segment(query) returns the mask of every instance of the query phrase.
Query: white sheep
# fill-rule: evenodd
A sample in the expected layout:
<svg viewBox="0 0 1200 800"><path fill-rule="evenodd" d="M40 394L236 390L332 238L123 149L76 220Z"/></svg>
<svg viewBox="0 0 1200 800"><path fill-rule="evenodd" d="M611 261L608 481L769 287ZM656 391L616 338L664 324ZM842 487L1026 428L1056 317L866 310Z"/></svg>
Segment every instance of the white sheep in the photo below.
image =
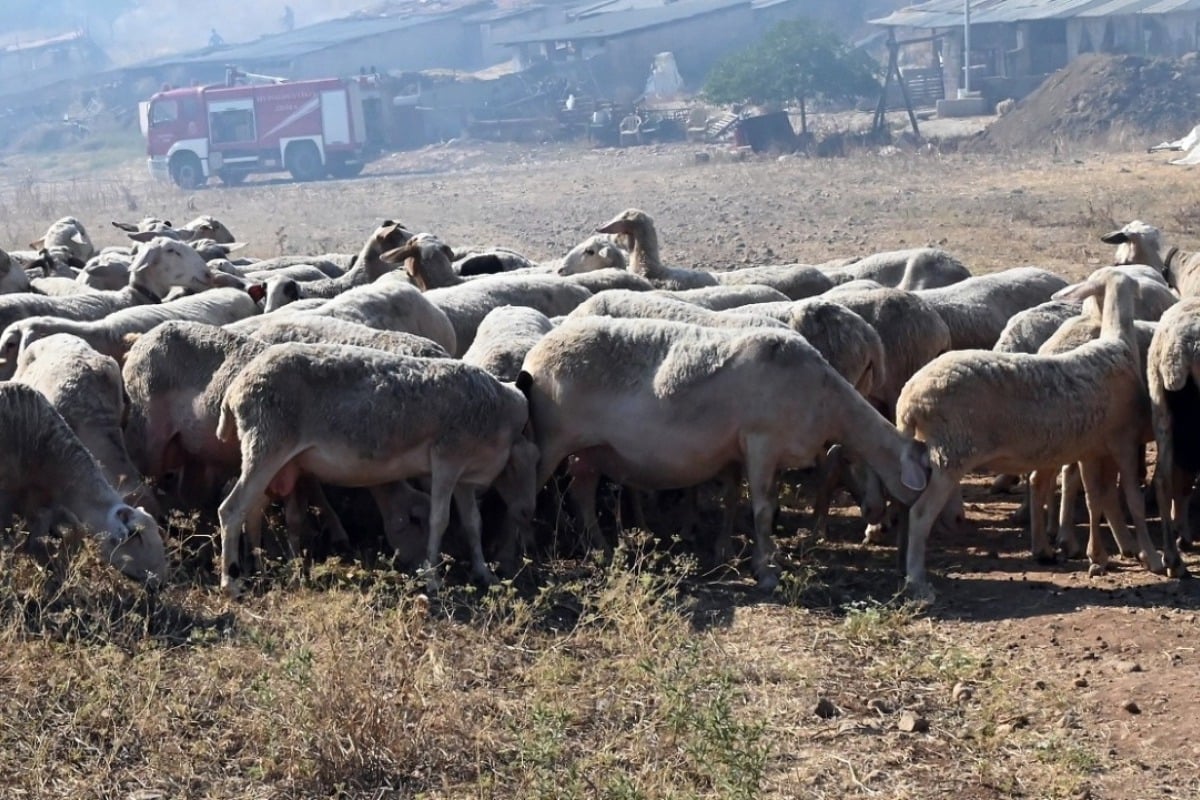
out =
<svg viewBox="0 0 1200 800"><path fill-rule="evenodd" d="M446 314L454 328L457 346L452 352L460 357L472 345L479 325L491 310L502 305L520 305L533 308L548 316L556 316L568 313L591 296L590 292L582 287L550 275L505 275L488 276L424 291L423 296ZM384 261L391 263L404 263L410 279L419 287L439 284L451 274L447 248L435 239L418 237L402 247L384 254Z"/></svg>
<svg viewBox="0 0 1200 800"><path fill-rule="evenodd" d="M0 383L0 512L4 525L16 515L30 522L36 535L48 535L51 521L64 520L96 537L103 559L123 573L150 586L158 585L167 578L167 562L162 537L154 518L140 508L130 507L106 480L98 464L64 420L39 391L19 383Z"/></svg>
<svg viewBox="0 0 1200 800"><path fill-rule="evenodd" d="M121 427L126 408L126 401L120 366L111 358L98 353L77 337L67 334L56 334L39 341L22 351L12 380L30 386L43 394L63 417L85 447L98 461L110 485L129 498L131 503L144 505L157 513L157 500L143 483L126 450Z"/></svg>
<svg viewBox="0 0 1200 800"><path fill-rule="evenodd" d="M232 595L240 591L239 539L244 524L254 539L269 494L288 495L301 475L310 475L323 482L348 486L371 486L418 477L428 477L431 487L427 567L431 589L439 582L433 569L441 562L441 542L453 502L468 536L473 574L487 583L496 579L483 558L481 522L476 495L508 471L510 509L516 503L530 519L534 510L536 450L523 434L529 420L525 398L515 388L499 382L479 368L451 360L404 357L352 346L294 344L274 345L248 363L226 391L216 434L223 442L241 444L241 475L219 508L222 536L221 586Z"/></svg>
<svg viewBox="0 0 1200 800"><path fill-rule="evenodd" d="M251 295L240 289L214 289L167 303L139 306L118 310L98 320L82 321L47 316L31 317L9 325L0 335L0 372L12 365L6 362L15 350L18 358L30 344L57 333L67 333L84 340L90 347L102 354L122 362L132 335L143 333L169 320L195 321L215 325L224 325L259 314L260 310Z"/></svg>
<svg viewBox="0 0 1200 800"><path fill-rule="evenodd" d="M526 353L553 327L548 317L533 308L505 305L492 309L479 325L474 341L461 358L464 362L484 369L501 381L511 382L516 380Z"/></svg>
<svg viewBox="0 0 1200 800"><path fill-rule="evenodd" d="M913 292L937 311L950 329L952 349L993 348L1012 315L1050 300L1052 295L1067 285L1066 280L1050 272L1034 267L1019 267L970 278L944 287Z"/></svg>
<svg viewBox="0 0 1200 800"><path fill-rule="evenodd" d="M925 482L921 445L899 434L801 337L792 332L769 328L727 330L656 320L589 317L571 319L545 336L528 354L516 385L530 398L530 418L540 453L538 482L541 486L568 454L622 483L653 489L688 487L712 478L740 463L749 482L755 527L753 567L760 588L770 590L779 582L772 560L776 473L783 467L811 467L827 441L840 441L873 469L896 498L910 501Z"/></svg>
<svg viewBox="0 0 1200 800"><path fill-rule="evenodd" d="M85 262L95 254L95 247L85 228L79 220L73 217L64 217L52 223L42 237L30 243L30 248L36 251L62 249L80 262Z"/></svg>
<svg viewBox="0 0 1200 800"><path fill-rule="evenodd" d="M776 289L759 284L749 283L745 285L713 286L680 291L656 290L656 294L690 303L714 311L719 311L748 305L790 301L789 297Z"/></svg>
<svg viewBox="0 0 1200 800"><path fill-rule="evenodd" d="M934 360L915 374L902 391L897 408L898 427L926 444L932 469L928 485L910 509L907 530L906 583L919 598L931 595L925 571L925 550L931 526L958 490L960 481L967 472L981 468L1017 474L1110 456L1118 466L1125 497L1138 532L1139 556L1153 571L1162 572L1162 559L1147 538L1142 497L1136 487L1141 431L1138 422L1145 409L1145 395L1133 327L1134 281L1116 272L1103 283L1092 280L1059 292L1055 299L1083 300L1087 296L1104 294L1101 338L1064 354L1043 356L982 351L953 351ZM1038 558L1053 558L1041 514L1031 514L1032 549ZM1089 498L1099 498L1101 476L1081 474ZM1089 517L1096 542L1101 511L1089 500Z"/></svg>
<svg viewBox="0 0 1200 800"><path fill-rule="evenodd" d="M1188 511L1188 500L1200 468L1200 330L1200 297L1187 297L1163 314L1152 340L1147 358L1147 374L1154 436L1158 459L1155 472L1158 506L1162 518L1164 560L1170 575L1179 576L1186 573L1179 555L1179 542L1190 547L1193 541Z"/></svg>
<svg viewBox="0 0 1200 800"><path fill-rule="evenodd" d="M971 277L969 270L956 259L944 250L927 247L877 253L855 260L848 264L834 266L826 269L827 274L839 283L855 280L873 280L882 285L911 291L949 286Z"/></svg>
<svg viewBox="0 0 1200 800"><path fill-rule="evenodd" d="M1100 236L1103 242L1117 246L1113 264L1120 265L1141 264L1151 266L1162 274L1168 285L1184 298L1200 295L1200 254L1181 250L1177 247L1166 245L1158 228L1139 220L1134 220L1121 228Z"/></svg>

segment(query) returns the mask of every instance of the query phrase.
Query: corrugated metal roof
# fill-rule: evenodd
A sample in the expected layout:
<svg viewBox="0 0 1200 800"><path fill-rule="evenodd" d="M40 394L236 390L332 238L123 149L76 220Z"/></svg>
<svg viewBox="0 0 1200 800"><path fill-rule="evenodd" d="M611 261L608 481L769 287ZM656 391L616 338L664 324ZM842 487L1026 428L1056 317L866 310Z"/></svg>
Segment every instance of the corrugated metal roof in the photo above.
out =
<svg viewBox="0 0 1200 800"><path fill-rule="evenodd" d="M1052 19L1087 18L1128 15L1150 15L1189 11L1200 11L1200 0L979 0L971 5L971 24L1003 23ZM963 20L963 0L930 0L932 1L898 10L885 17L871 20L872 24L924 28L961 27Z"/></svg>
<svg viewBox="0 0 1200 800"><path fill-rule="evenodd" d="M471 14L463 18L464 23L489 23L517 17L545 9L545 5L535 3L523 6L504 8L495 8Z"/></svg>
<svg viewBox="0 0 1200 800"><path fill-rule="evenodd" d="M344 43L376 35L389 33L415 27L442 19L455 12L447 11L441 13L411 14L383 17L352 17L326 21L287 32L263 37L251 42L213 47L156 58L130 66L135 68L194 63L247 63L266 60L283 61Z"/></svg>
<svg viewBox="0 0 1200 800"><path fill-rule="evenodd" d="M599 14L573 22L499 40L499 44L511 44L566 41L607 38L635 31L679 21L693 17L741 6L749 7L749 0L684 0L659 7L636 9Z"/></svg>

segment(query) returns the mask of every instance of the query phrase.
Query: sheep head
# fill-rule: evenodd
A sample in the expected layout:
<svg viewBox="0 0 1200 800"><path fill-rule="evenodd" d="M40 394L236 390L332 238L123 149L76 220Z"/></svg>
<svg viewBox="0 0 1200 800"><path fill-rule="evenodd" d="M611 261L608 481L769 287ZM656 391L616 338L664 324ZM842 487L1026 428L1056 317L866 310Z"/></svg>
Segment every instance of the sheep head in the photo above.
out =
<svg viewBox="0 0 1200 800"><path fill-rule="evenodd" d="M653 221L647 213L635 208L630 208L622 212L607 223L597 228L596 233L619 234L629 236L636 236L653 227Z"/></svg>
<svg viewBox="0 0 1200 800"><path fill-rule="evenodd" d="M1100 238L1104 243L1118 246L1114 258L1114 265L1140 264L1147 264L1165 272L1165 265L1162 258L1161 232L1157 228L1139 220L1134 220L1120 229L1104 234Z"/></svg>
<svg viewBox="0 0 1200 800"><path fill-rule="evenodd" d="M222 223L211 215L202 215L182 226L179 230L181 238L188 242L203 239L210 239L220 244L229 244L234 243L236 239L230 230Z"/></svg>
<svg viewBox="0 0 1200 800"><path fill-rule="evenodd" d="M160 298L164 297L170 288L176 286L195 291L201 291L212 287L213 278L205 261L197 251L187 244L167 237L156 237L139 250L129 269L131 286L147 290Z"/></svg>
<svg viewBox="0 0 1200 800"><path fill-rule="evenodd" d="M142 508L128 505L122 502L113 506L107 514L105 529L98 534L101 551L106 561L126 575L152 587L160 585L167 577L167 560L161 532L154 518Z"/></svg>
<svg viewBox="0 0 1200 800"><path fill-rule="evenodd" d="M453 253L451 248L431 237L419 236L411 239L401 247L382 253L381 260L389 264L404 264L408 275L414 284L423 291L448 283L437 279L453 272L451 264Z"/></svg>

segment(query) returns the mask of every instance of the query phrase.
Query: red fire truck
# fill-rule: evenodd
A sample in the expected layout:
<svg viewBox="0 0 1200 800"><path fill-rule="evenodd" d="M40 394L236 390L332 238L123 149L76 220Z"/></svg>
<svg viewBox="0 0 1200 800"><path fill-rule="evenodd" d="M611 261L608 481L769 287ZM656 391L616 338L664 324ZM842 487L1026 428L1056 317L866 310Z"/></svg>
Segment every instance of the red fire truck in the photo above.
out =
<svg viewBox="0 0 1200 800"><path fill-rule="evenodd" d="M328 176L352 177L363 169L367 136L360 83L352 79L328 79L237 85L239 80L262 78L230 69L225 85L165 89L141 105L151 175L161 180L169 179L187 190L204 184L214 175L227 185L237 185L252 173L288 171L296 181L310 181Z"/></svg>

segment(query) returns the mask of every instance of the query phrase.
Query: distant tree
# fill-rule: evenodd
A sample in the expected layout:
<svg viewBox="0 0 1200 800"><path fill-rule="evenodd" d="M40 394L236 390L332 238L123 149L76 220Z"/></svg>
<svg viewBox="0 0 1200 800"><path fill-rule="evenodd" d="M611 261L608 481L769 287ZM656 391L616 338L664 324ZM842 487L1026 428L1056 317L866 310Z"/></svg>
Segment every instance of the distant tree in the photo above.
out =
<svg viewBox="0 0 1200 800"><path fill-rule="evenodd" d="M744 103L786 105L799 104L802 132L807 133L806 103L811 100L851 100L880 92L881 66L866 52L852 47L827 27L809 20L792 20L780 23L768 32L759 43L728 56L716 64L708 76L703 93L709 101L721 104Z"/></svg>

